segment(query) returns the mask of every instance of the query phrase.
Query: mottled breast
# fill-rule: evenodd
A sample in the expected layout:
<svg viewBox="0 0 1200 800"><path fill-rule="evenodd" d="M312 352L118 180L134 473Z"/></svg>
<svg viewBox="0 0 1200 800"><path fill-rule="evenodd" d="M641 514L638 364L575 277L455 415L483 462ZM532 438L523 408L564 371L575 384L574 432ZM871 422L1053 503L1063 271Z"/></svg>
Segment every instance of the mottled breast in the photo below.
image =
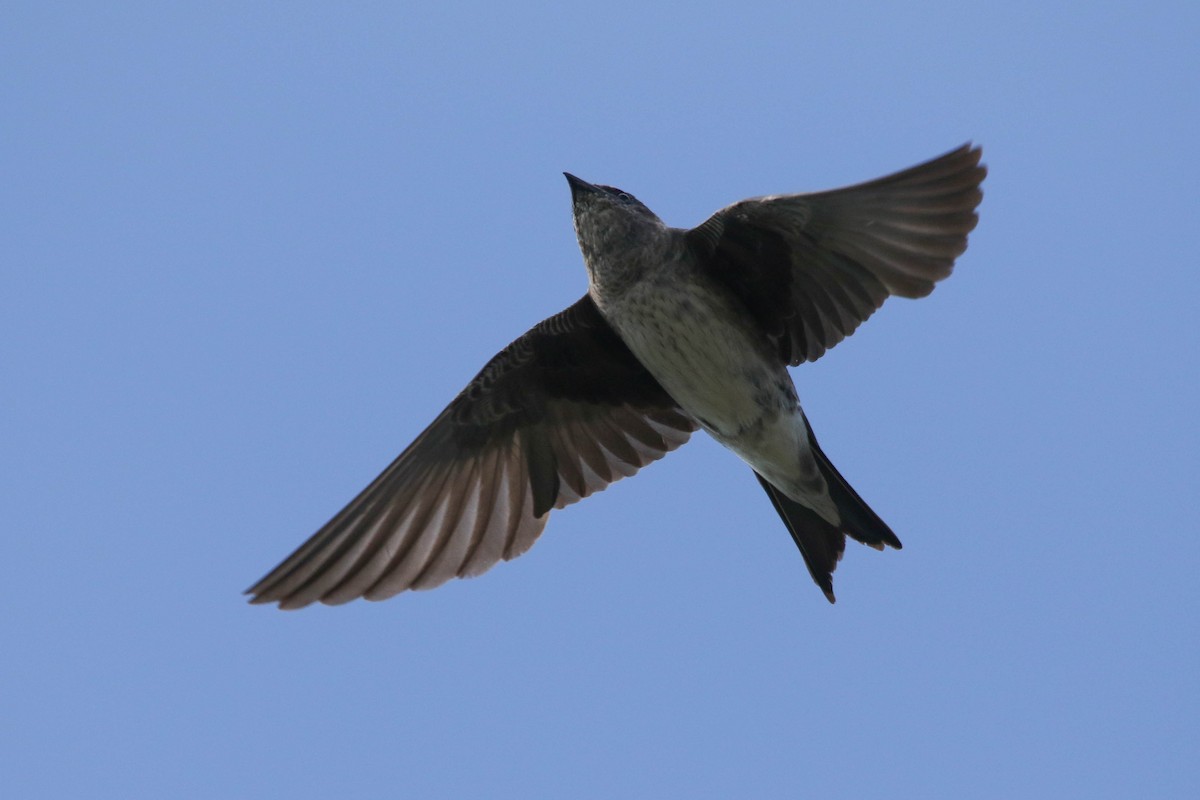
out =
<svg viewBox="0 0 1200 800"><path fill-rule="evenodd" d="M603 313L630 349L680 405L714 433L733 438L762 423L765 418L796 409L796 394L790 376L736 300L688 268L686 261L675 259L644 273L617 296L597 301Z"/></svg>

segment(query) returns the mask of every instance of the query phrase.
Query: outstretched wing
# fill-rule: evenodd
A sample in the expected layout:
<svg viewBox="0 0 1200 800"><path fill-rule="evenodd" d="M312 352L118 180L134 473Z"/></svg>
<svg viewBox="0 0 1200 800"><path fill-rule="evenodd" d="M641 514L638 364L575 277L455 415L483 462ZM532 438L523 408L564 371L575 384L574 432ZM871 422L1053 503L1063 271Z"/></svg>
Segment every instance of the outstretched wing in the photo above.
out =
<svg viewBox="0 0 1200 800"><path fill-rule="evenodd" d="M541 533L551 508L561 508L609 485L683 444L697 427L619 339L587 295L568 309L541 322L494 357L422 434L371 484L294 553L247 591L254 603L278 602L282 609L298 608L317 601L335 605L360 597L378 601L408 589L432 588L451 578L478 575L496 563L524 553Z"/></svg>
<svg viewBox="0 0 1200 800"><path fill-rule="evenodd" d="M884 178L832 191L749 199L727 207L687 234L690 245L709 276L739 297L777 347L782 360L791 365L815 360L850 334L891 296L920 297L931 293L936 282L950 275L955 258L966 250L968 233L975 228L986 168L980 164L981 148L965 145L938 158Z"/></svg>

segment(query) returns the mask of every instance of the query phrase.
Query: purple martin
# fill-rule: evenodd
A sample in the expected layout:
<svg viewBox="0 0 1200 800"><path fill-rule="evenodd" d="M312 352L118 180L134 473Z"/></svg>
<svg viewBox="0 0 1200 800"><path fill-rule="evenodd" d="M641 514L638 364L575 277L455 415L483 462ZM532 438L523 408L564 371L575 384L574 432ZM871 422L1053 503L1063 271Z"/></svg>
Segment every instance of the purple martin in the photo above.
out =
<svg viewBox="0 0 1200 800"><path fill-rule="evenodd" d="M851 333L891 296L923 297L949 275L976 224L985 169L978 146L965 145L936 159L879 179L831 191L752 198L727 206L693 229L670 228L631 194L566 174L572 194L575 229L588 273L588 293L568 308L536 325L497 354L435 420L373 482L281 564L246 591L253 603L277 603L285 609L364 598L379 601L406 590L433 588L454 577L474 576L525 552L542 532L551 510L568 506L677 449L700 427L750 466L794 540L814 581L833 603L832 575L849 537L879 550L902 543L833 466L816 441L787 368L817 359Z"/></svg>

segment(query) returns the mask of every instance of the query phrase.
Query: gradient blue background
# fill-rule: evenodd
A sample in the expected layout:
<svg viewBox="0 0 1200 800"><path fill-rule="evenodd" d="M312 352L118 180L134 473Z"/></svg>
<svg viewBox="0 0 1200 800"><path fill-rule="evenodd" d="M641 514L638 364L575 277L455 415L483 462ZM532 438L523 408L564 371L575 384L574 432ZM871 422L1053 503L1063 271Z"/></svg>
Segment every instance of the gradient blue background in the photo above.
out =
<svg viewBox="0 0 1200 800"><path fill-rule="evenodd" d="M0 12L0 381L3 513L0 769L8 798L460 797L1200 797L1198 454L1197 224L1200 12L1194 3L711 4L544 4L6 4ZM839 604L827 606L750 471L706 437L587 502L554 514L542 541L523 559L429 593L288 614L246 605L239 593L310 534L394 457L499 348L585 291L562 170L633 191L669 223L687 227L743 196L825 188L879 176L969 141L982 142L990 170L980 224L955 275L925 301L894 301L825 359L794 374L825 451L907 545L883 555L851 543L836 577Z"/></svg>

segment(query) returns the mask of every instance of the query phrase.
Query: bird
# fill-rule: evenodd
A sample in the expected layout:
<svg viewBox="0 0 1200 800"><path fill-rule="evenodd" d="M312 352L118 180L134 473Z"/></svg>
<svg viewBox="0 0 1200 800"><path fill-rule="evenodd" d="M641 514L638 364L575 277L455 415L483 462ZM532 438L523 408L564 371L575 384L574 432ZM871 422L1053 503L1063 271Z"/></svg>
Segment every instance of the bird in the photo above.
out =
<svg viewBox="0 0 1200 800"><path fill-rule="evenodd" d="M499 352L377 478L281 563L246 591L252 604L276 603L282 609L388 598L406 590L431 589L453 578L475 576L530 549L553 511L574 503L678 449L700 428L749 465L792 538L815 584L834 603L833 576L848 537L876 549L901 548L901 541L840 474L822 450L803 411L788 368L816 360L856 330L891 296L920 298L949 275L976 225L986 171L979 147L969 143L931 160L878 179L827 191L757 197L730 204L691 230L669 227L631 193L564 174L571 190L574 226L588 277L587 294L561 312L543 320Z"/></svg>

